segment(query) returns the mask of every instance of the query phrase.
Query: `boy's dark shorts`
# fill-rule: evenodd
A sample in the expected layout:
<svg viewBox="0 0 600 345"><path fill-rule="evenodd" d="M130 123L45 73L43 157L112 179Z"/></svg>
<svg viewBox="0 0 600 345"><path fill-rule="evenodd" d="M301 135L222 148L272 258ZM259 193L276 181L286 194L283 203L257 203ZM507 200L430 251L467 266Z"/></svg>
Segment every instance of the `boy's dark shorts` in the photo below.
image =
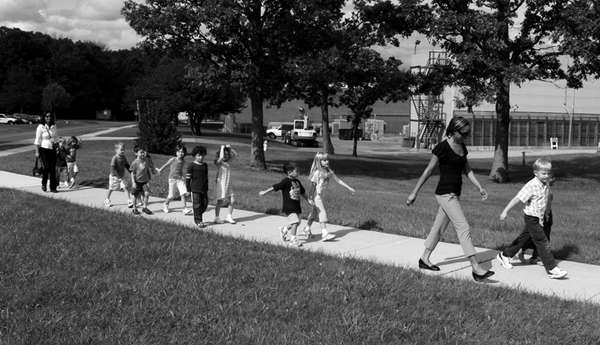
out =
<svg viewBox="0 0 600 345"><path fill-rule="evenodd" d="M132 194L135 196L143 195L145 191L146 192L149 192L149 187L147 184L147 182L137 182L136 180L136 187L132 189Z"/></svg>

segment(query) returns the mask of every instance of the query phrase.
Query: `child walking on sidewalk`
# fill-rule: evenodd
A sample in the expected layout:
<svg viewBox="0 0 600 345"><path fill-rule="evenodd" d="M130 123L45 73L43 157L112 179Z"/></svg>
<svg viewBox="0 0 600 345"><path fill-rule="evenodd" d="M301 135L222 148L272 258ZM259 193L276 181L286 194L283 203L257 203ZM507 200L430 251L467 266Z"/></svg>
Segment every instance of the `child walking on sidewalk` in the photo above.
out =
<svg viewBox="0 0 600 345"><path fill-rule="evenodd" d="M322 153L320 152L315 155L309 176L311 184L309 195L310 200L312 200L312 207L307 220L307 224L303 230L303 231L307 238L312 238L311 225L317 217L321 227L321 232L322 234L321 241L329 241L335 238L335 235L327 232L326 223L328 220L327 214L322 200L323 192L329 182L330 178L331 178L354 194L355 190L340 179L337 176L330 167L327 153Z"/></svg>
<svg viewBox="0 0 600 345"><path fill-rule="evenodd" d="M207 164L203 162L203 160L207 152L205 147L196 145L192 151L192 156L194 157L194 161L186 167L186 189L191 192L192 198L192 206L195 225L201 228L205 228L208 224L203 221L203 214L206 210L208 205L208 171Z"/></svg>
<svg viewBox="0 0 600 345"><path fill-rule="evenodd" d="M302 247L302 242L300 242L296 236L297 228L300 222L301 208L300 197L302 197L312 205L312 202L306 196L305 189L297 178L298 176L298 172L296 166L290 163L286 163L283 168L284 172L287 176L278 183L267 189L259 192L259 195L262 196L272 191L277 191L281 190L282 194L282 211L287 217L287 224L283 226L279 227L280 233L283 241L288 241L287 243L292 246L298 247ZM288 238L288 233L291 236Z"/></svg>
<svg viewBox="0 0 600 345"><path fill-rule="evenodd" d="M163 210L165 213L169 213L169 204L175 197L177 192L181 198L183 203L183 214L188 215L192 213L192 210L187 208L186 199L189 195L186 185L184 177L185 156L187 152L185 146L180 144L176 148L176 152L175 156L169 159L163 166L158 169L158 172L161 173L163 169L169 166L168 185L168 195L163 206Z"/></svg>
<svg viewBox="0 0 600 345"><path fill-rule="evenodd" d="M124 180L125 171L129 171L130 165L125 155L124 147L124 143L118 143L114 145L115 153L111 160L110 167L108 191L104 202L105 206L110 207L112 206L110 198L113 191L118 191L123 190L127 193L128 203L128 207L132 208L134 202L131 197L129 184L125 178Z"/></svg>
<svg viewBox="0 0 600 345"><path fill-rule="evenodd" d="M76 160L77 151L80 147L81 143L81 140L75 136L71 136L68 140L67 147L68 145L68 153L66 157L67 166L68 174L68 181L69 183L68 188L70 189L78 187L77 181L77 177L79 170Z"/></svg>
<svg viewBox="0 0 600 345"><path fill-rule="evenodd" d="M216 182L216 194L215 217L214 222L218 224L225 222L232 224L236 223L232 216L234 205L234 194L231 187L231 166L230 164L231 160L237 156L237 152L232 149L230 145L221 145L216 157L215 162L218 168ZM219 218L221 207L228 207L229 213L227 217L224 221Z"/></svg>
<svg viewBox="0 0 600 345"><path fill-rule="evenodd" d="M149 182L150 182L152 175L158 172L154 166L152 160L148 155L146 148L137 146L133 149L136 154L136 159L131 164L131 172L132 186L134 198L133 211L133 215L139 215L140 213L137 209L137 205L138 199L141 199L143 205L142 212L152 216L153 212L148 207L148 202L150 194Z"/></svg>
<svg viewBox="0 0 600 345"><path fill-rule="evenodd" d="M62 136L58 140L58 145L56 149L56 170L57 186L60 188L68 188L68 170L67 161L68 149L66 146L66 141Z"/></svg>
<svg viewBox="0 0 600 345"><path fill-rule="evenodd" d="M550 189L549 183L552 175L552 165L550 161L546 159L540 158L535 161L533 165L534 178L525 184L513 199L509 202L500 215L500 219L504 220L510 210L520 202L526 204L523 210L524 216L524 229L512 243L497 255L496 259L505 269L511 269L512 265L509 260L531 239L534 244L536 249L540 256L549 278L554 279L564 278L568 273L560 269L557 265L554 258L546 235L543 229L545 218L545 214L548 204Z"/></svg>

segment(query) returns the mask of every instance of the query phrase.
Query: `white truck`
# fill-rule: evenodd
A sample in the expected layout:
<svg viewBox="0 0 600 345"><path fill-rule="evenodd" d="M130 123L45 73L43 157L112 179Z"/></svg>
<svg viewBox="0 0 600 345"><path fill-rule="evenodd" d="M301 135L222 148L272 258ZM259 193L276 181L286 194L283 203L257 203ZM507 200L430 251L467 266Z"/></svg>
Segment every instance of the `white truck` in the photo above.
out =
<svg viewBox="0 0 600 345"><path fill-rule="evenodd" d="M266 131L266 134L268 138L273 140L279 138L283 137L284 134L288 131L292 130L294 126L293 122L270 122Z"/></svg>
<svg viewBox="0 0 600 345"><path fill-rule="evenodd" d="M284 143L293 145L298 146L318 146L319 144L317 140L317 134L313 127L310 123L307 115L304 115L303 119L297 119L293 121L293 128L283 134Z"/></svg>

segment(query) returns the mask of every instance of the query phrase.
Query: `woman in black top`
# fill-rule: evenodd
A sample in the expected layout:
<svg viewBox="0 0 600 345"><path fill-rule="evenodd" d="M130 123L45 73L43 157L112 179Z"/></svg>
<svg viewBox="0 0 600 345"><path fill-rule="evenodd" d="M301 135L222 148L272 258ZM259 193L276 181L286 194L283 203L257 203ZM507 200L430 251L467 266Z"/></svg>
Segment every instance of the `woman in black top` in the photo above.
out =
<svg viewBox="0 0 600 345"><path fill-rule="evenodd" d="M467 159L468 153L463 139L470 134L470 123L462 117L453 117L449 123L445 133L446 139L433 148L431 160L419 179L412 193L408 196L407 205L413 204L420 189L430 176L438 164L440 169L440 177L435 193L439 206L435 221L425 242L425 249L419 261L419 268L440 271L439 267L430 263L430 256L440 239L442 233L451 221L454 226L464 253L468 257L472 267L473 278L478 282L492 276L494 272L483 269L479 264L475 256L476 252L471 239L469 224L462 211L459 201L462 185L462 174L464 173L479 190L483 201L487 199L487 192L479 183L469 165Z"/></svg>

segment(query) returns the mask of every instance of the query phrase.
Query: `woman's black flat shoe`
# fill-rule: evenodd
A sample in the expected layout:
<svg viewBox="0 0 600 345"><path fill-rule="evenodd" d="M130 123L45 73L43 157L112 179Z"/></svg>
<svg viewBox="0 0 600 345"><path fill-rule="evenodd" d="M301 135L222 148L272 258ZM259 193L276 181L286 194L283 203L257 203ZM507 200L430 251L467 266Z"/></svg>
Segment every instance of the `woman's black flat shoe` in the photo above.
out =
<svg viewBox="0 0 600 345"><path fill-rule="evenodd" d="M474 272L472 272L473 277L475 281L479 282L484 280L492 276L495 272L491 271L488 271L482 275L480 275Z"/></svg>
<svg viewBox="0 0 600 345"><path fill-rule="evenodd" d="M434 265L428 265L421 259L419 259L419 268L421 269L425 269L435 271L440 271L440 269L438 266Z"/></svg>

